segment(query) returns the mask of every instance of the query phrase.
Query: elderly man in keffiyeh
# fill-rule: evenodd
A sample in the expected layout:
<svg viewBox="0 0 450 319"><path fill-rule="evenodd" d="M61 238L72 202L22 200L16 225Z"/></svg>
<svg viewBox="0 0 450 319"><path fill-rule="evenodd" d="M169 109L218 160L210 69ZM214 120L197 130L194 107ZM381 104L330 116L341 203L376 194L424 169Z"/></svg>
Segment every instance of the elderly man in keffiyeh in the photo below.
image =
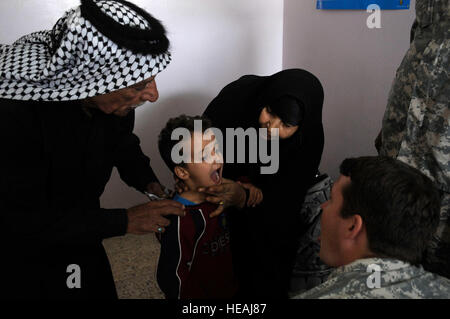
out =
<svg viewBox="0 0 450 319"><path fill-rule="evenodd" d="M140 191L162 194L162 188L139 144L139 139L133 134L135 107L148 101L154 102L159 98L154 77L170 63L169 43L161 23L139 7L122 0L82 0L80 6L66 12L51 30L33 33L23 37L10 45L0 45L0 135L2 151L0 162L0 209L2 254L2 295L7 298L117 298L109 263L102 244L103 239L128 233L141 234L164 231L169 221L162 216L170 214L184 215L182 204L168 200L148 203L127 209L101 209L99 199L110 177L113 167L117 168L123 181Z"/></svg>

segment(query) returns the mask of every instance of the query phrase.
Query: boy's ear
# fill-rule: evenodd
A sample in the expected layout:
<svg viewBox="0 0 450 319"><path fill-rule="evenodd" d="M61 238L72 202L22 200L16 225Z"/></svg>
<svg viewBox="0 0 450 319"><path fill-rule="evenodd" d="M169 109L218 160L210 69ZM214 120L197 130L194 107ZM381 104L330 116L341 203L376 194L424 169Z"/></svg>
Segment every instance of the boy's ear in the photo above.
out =
<svg viewBox="0 0 450 319"><path fill-rule="evenodd" d="M174 171L175 174L179 179L184 180L188 179L190 176L189 172L184 168L180 166L175 166Z"/></svg>
<svg viewBox="0 0 450 319"><path fill-rule="evenodd" d="M359 235L360 235L363 230L363 221L360 215L356 214L349 217L347 218L348 222L346 232L346 238L350 239L354 239Z"/></svg>

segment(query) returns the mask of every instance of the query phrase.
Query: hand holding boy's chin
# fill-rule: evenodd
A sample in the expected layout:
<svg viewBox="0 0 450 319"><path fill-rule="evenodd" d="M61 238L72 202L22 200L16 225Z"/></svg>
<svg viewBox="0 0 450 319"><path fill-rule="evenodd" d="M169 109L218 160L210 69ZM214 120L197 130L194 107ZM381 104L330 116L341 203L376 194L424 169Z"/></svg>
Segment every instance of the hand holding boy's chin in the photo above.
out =
<svg viewBox="0 0 450 319"><path fill-rule="evenodd" d="M224 209L231 206L241 208L245 206L246 197L246 193L243 187L234 181L223 178L222 183L218 185L203 187L198 188L198 191L207 194L206 200L209 202L219 204L218 208L214 212L210 214L210 217L214 217L220 215Z"/></svg>

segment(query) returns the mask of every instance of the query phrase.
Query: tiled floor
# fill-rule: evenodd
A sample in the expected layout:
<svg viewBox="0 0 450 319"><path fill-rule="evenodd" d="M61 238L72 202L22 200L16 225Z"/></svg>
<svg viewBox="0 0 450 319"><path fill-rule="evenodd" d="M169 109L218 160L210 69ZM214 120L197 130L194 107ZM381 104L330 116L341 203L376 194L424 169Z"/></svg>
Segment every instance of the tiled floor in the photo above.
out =
<svg viewBox="0 0 450 319"><path fill-rule="evenodd" d="M156 282L155 273L160 250L160 246L154 234L140 235L128 235L121 237L116 237L104 240L103 243L110 261L119 298L124 299L160 299L164 297Z"/></svg>

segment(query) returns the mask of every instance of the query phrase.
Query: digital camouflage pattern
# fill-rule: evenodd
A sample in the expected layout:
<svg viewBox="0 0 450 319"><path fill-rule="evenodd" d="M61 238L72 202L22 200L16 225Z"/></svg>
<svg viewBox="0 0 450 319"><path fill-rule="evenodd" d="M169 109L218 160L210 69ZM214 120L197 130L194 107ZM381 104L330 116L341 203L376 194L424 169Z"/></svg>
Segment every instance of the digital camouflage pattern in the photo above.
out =
<svg viewBox="0 0 450 319"><path fill-rule="evenodd" d="M370 258L357 260L350 264L338 268L332 272L326 282L302 294L295 296L294 299L408 299L446 299L450 298L450 280L426 271L421 266L417 267L405 262L396 259L380 258ZM379 272L374 271L376 266L379 266Z"/></svg>
<svg viewBox="0 0 450 319"><path fill-rule="evenodd" d="M290 295L297 294L308 290L324 282L333 269L322 262L319 257L320 245L318 238L320 235L320 221L322 211L320 205L326 202L330 197L331 188L333 183L330 177L325 174L318 177L318 181L308 190L301 208L300 215L303 227L301 232L302 234L299 240L296 258L291 279Z"/></svg>
<svg viewBox="0 0 450 319"><path fill-rule="evenodd" d="M440 274L450 278L450 228L448 219L450 202L450 119L449 115L450 85L449 77L450 69L449 59L450 45L449 33L450 27L450 5L449 0L416 0L416 20L413 27L411 45L398 70L392 86L382 124L382 142L380 154L396 158L418 169L433 180L436 186L442 192L441 220L438 230L433 239L424 264L426 269Z"/></svg>

